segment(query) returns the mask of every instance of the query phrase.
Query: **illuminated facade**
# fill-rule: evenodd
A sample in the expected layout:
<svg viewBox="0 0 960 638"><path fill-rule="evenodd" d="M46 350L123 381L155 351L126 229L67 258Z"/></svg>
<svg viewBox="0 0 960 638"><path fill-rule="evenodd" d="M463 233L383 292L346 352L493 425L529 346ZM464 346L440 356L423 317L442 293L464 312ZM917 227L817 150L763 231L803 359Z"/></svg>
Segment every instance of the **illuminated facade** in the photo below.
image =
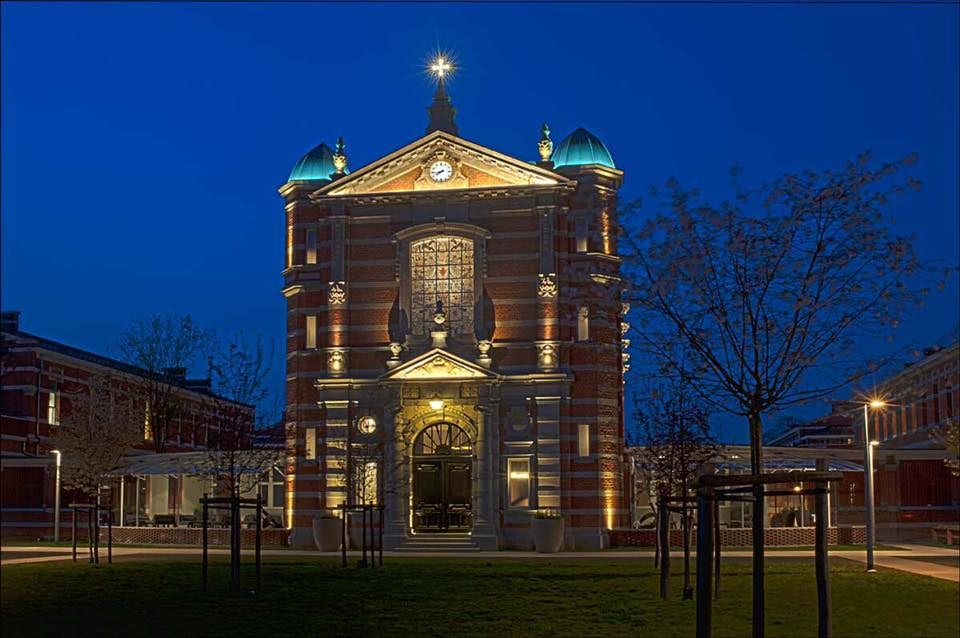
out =
<svg viewBox="0 0 960 638"><path fill-rule="evenodd" d="M553 508L564 514L566 548L605 547L609 529L625 524L628 516L622 480L624 331L619 258L612 220L622 176L601 141L581 128L557 146L557 164L546 126L536 147L541 161L522 161L460 138L441 72L425 136L350 173L342 139L333 150L322 143L301 160L280 192L286 202L287 398L287 432L290 448L287 495L293 545L310 545L313 517L344 503L376 502L385 504L385 545L397 547L440 532L485 549L531 546L530 523L533 510Z"/></svg>

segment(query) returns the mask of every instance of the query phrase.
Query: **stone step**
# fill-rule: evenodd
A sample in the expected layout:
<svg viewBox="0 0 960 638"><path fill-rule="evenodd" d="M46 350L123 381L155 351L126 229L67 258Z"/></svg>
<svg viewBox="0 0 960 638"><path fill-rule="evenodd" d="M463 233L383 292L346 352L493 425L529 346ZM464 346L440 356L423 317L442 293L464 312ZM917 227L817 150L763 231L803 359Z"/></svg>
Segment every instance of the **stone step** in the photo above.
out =
<svg viewBox="0 0 960 638"><path fill-rule="evenodd" d="M475 552L480 550L473 542L469 533L453 532L455 533L422 533L410 536L395 551L406 552Z"/></svg>
<svg viewBox="0 0 960 638"><path fill-rule="evenodd" d="M450 552L463 553L469 553L481 551L479 547L472 545L445 545L419 544L417 545L402 545L396 548L396 552L411 553Z"/></svg>

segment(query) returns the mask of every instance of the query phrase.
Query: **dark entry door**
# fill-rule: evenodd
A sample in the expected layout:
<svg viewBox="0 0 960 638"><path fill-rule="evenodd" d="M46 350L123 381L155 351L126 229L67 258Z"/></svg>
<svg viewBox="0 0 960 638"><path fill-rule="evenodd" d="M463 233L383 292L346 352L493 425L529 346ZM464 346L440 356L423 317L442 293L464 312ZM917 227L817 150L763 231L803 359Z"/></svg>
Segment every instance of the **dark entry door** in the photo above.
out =
<svg viewBox="0 0 960 638"><path fill-rule="evenodd" d="M471 461L457 458L449 459L432 459L415 460L414 489L414 498L415 528L420 531L440 532L454 530L469 530L471 526Z"/></svg>

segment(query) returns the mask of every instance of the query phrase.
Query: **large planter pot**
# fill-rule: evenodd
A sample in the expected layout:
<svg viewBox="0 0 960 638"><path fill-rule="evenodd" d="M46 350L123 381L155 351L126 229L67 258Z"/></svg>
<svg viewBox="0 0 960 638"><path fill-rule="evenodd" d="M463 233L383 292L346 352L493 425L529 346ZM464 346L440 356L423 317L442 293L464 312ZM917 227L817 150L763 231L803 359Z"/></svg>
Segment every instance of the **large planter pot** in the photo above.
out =
<svg viewBox="0 0 960 638"><path fill-rule="evenodd" d="M316 517L313 521L313 535L315 544L318 550L322 552L330 552L339 551L341 544L341 540L342 522L340 518L330 518Z"/></svg>
<svg viewBox="0 0 960 638"><path fill-rule="evenodd" d="M562 518L532 518L532 534L536 551L542 553L550 553L559 552L562 548L564 537L564 522Z"/></svg>

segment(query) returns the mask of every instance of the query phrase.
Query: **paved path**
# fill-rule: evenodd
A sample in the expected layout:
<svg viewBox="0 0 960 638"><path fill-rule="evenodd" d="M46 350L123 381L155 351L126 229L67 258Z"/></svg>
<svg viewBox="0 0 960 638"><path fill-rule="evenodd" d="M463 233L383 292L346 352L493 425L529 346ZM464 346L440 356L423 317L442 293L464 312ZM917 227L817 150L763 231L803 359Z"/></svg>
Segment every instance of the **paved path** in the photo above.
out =
<svg viewBox="0 0 960 638"><path fill-rule="evenodd" d="M879 566L960 583L960 567L917 560L924 558L948 559L960 556L960 547L941 547L921 545L898 545L898 549L875 551L875 564ZM564 552L552 554L543 554L530 551L465 552L384 552L385 557L397 558L525 559L544 560L585 559L652 560L652 552L640 550L607 550L588 552ZM199 557L201 549L194 547L113 547L114 559L127 560L131 559L180 558ZM71 560L71 547L27 546L6 546L2 551L19 554L38 553L37 557L21 557L1 561L5 565L9 565ZM282 549L264 549L261 554L266 557L338 557L340 552L322 553L314 551ZM767 549L765 556L772 558L813 558L813 550L785 550ZM831 556L866 563L865 551L830 551ZM750 558L752 552L743 550L728 550L723 552L724 557ZM209 549L210 556L229 556L228 548ZM86 548L78 548L78 560L87 561ZM106 561L106 548L101 547L101 560ZM359 558L359 552L349 552L349 558ZM244 554L252 554L252 550L244 550ZM671 552L672 556L678 556L681 552Z"/></svg>

